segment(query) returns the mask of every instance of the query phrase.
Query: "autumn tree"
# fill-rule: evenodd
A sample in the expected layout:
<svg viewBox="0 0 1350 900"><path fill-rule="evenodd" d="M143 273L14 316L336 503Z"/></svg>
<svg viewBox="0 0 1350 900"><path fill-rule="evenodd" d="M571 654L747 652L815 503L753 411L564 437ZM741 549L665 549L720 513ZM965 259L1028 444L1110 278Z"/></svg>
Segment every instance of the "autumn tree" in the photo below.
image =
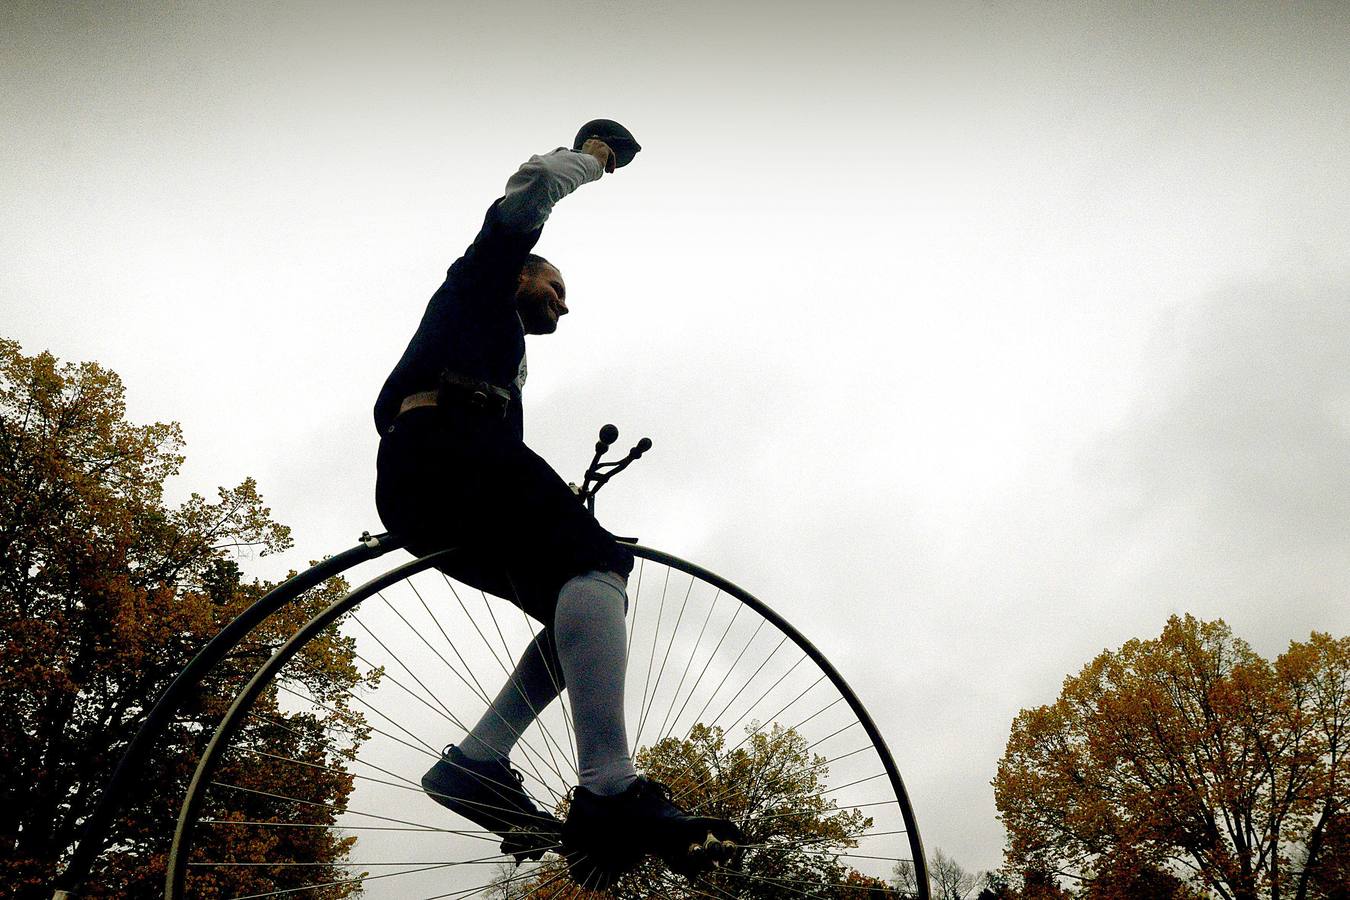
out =
<svg viewBox="0 0 1350 900"><path fill-rule="evenodd" d="M806 740L797 731L775 725L766 729L752 727L744 744L728 752L722 728L696 725L685 739L670 737L637 751L636 763L641 772L669 786L680 804L700 814L733 820L744 829L749 847L738 865L707 874L697 886L671 874L661 862L649 858L600 897L636 900L654 897L689 900L711 896L741 900L776 900L785 896L823 900L898 900L901 895L884 881L849 867L841 857L873 823L859 809L843 810L825 796L828 773L825 757L810 753ZM500 878L492 896L501 900L571 898L582 894L565 874L565 865L557 860L524 878Z"/></svg>
<svg viewBox="0 0 1350 900"><path fill-rule="evenodd" d="M1121 852L1099 860L1092 878L1085 883L1075 896L1083 900L1137 900L1142 897L1151 900L1201 900L1203 895L1173 873L1154 864L1137 859L1127 852Z"/></svg>
<svg viewBox="0 0 1350 900"><path fill-rule="evenodd" d="M164 500L164 481L179 471L183 441L177 424L136 425L125 419L124 387L116 374L93 363L61 364L48 353L25 357L14 341L0 340L0 723L0 879L8 898L43 898L117 761L155 698L208 638L271 586L245 579L237 561L242 553L269 554L290 546L289 530L273 521L252 480L171 507ZM225 661L169 729L152 754L84 896L137 897L157 894L178 804L202 745L237 687L295 627L344 589L335 581L277 614ZM335 760L363 737L358 723L337 739L320 719L287 716L273 700L269 717L253 722L242 743L273 755L230 763L240 775L310 760ZM308 650L301 678L316 696L335 696L361 681L349 644L338 637ZM347 843L327 829L297 829L288 852L321 865L340 861ZM310 767L307 777L311 792L338 802L350 788L349 776ZM204 838L223 859L248 859L260 852L222 829ZM256 877L203 872L209 892L229 892Z"/></svg>
<svg viewBox="0 0 1350 900"><path fill-rule="evenodd" d="M1072 895L1062 887L1058 879L1054 874L1034 868L1023 871L1020 876L1021 884L1021 890L1015 894L1018 900L1071 900Z"/></svg>
<svg viewBox="0 0 1350 900"><path fill-rule="evenodd" d="M1306 871L1309 885L1308 900L1350 900L1350 810L1343 810L1328 820L1314 860L1306 847L1303 851L1299 871Z"/></svg>
<svg viewBox="0 0 1350 900"><path fill-rule="evenodd" d="M1171 618L1158 640L1132 640L1115 652L1105 652L1065 683L1056 703L1024 711L1016 719L994 783L997 806L1008 834L1008 868L1063 874L1090 886L1150 877L1161 886L1177 871L1226 900L1305 900L1316 896L1318 864L1350 797L1345 749L1350 731L1350 640L1314 632L1306 642L1295 642L1271 664L1219 622L1203 622L1189 616ZM1300 867L1291 862L1300 846L1305 857Z"/></svg>

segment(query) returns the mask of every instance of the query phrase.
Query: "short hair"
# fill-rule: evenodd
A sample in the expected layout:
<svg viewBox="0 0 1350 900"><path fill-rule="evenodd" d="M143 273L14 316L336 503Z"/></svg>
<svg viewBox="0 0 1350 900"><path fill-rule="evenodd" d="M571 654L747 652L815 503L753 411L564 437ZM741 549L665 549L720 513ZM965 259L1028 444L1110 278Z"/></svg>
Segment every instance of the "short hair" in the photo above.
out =
<svg viewBox="0 0 1350 900"><path fill-rule="evenodd" d="M530 276L537 274L546 266L552 267L552 264L546 258L530 252L526 257L521 269L521 273L525 275Z"/></svg>

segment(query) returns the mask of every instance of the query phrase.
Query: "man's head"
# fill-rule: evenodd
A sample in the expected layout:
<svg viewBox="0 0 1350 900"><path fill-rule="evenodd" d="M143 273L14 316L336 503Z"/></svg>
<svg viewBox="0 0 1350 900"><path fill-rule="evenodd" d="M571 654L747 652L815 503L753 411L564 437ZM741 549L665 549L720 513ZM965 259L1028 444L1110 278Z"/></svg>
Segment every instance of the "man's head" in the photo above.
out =
<svg viewBox="0 0 1350 900"><path fill-rule="evenodd" d="M559 319L568 312L565 300L566 290L561 274L558 269L541 256L529 254L520 272L515 297L518 312L526 334L549 334L556 330Z"/></svg>

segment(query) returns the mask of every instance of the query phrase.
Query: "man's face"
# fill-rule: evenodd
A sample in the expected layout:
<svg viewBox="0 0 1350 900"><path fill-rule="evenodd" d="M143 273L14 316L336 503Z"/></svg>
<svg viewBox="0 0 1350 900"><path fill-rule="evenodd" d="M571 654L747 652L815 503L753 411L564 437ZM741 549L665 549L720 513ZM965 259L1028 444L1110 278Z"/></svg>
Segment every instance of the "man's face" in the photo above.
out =
<svg viewBox="0 0 1350 900"><path fill-rule="evenodd" d="M532 271L521 273L516 296L517 308L525 333L533 335L553 333L557 328L558 320L568 312L565 300L566 290L560 271L551 265L544 265Z"/></svg>

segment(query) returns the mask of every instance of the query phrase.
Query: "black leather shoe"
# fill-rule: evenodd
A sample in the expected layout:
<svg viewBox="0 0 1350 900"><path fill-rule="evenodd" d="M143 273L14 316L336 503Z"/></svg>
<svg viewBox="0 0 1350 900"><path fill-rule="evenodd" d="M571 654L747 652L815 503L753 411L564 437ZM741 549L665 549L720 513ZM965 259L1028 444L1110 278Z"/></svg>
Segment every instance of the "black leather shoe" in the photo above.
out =
<svg viewBox="0 0 1350 900"><path fill-rule="evenodd" d="M503 837L501 851L515 856L518 862L526 858L538 860L548 850L558 848L562 825L556 818L540 810L522 788L523 777L505 761L481 761L470 759L453 745L444 749L441 759L421 777L422 789L436 802L479 825Z"/></svg>
<svg viewBox="0 0 1350 900"><path fill-rule="evenodd" d="M641 861L642 856L649 853L661 857L673 871L687 876L730 859L745 839L738 826L724 819L691 815L672 801L670 789L663 784L641 776L619 795L601 796L581 787L575 789L562 833L563 845L574 879L588 887L604 887Z"/></svg>

